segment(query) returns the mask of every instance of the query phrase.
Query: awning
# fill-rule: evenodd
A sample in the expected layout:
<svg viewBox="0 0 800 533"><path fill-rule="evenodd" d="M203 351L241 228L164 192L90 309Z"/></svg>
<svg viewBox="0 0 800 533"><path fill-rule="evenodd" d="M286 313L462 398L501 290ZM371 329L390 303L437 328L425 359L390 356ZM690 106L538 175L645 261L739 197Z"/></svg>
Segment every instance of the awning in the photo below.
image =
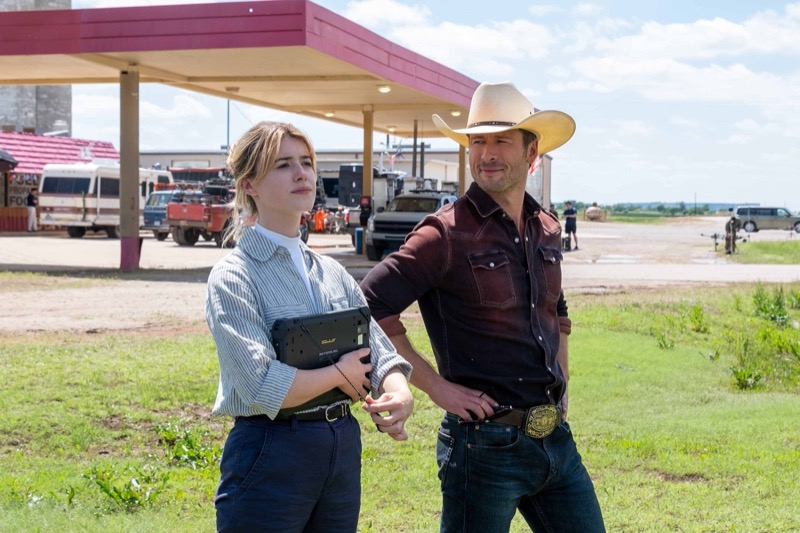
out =
<svg viewBox="0 0 800 533"><path fill-rule="evenodd" d="M4 150L0 149L0 172L7 172L14 169L18 163L14 157Z"/></svg>

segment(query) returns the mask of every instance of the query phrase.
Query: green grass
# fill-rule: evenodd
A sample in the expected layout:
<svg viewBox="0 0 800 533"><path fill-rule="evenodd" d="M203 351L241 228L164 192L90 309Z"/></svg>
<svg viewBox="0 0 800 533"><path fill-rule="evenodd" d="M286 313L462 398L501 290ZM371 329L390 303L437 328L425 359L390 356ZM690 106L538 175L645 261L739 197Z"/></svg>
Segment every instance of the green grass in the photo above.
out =
<svg viewBox="0 0 800 533"><path fill-rule="evenodd" d="M728 257L734 262L748 264L796 264L800 265L800 235L792 233L791 240L760 242L743 242L737 243L737 252Z"/></svg>
<svg viewBox="0 0 800 533"><path fill-rule="evenodd" d="M798 284L779 287L745 285L570 296L574 327L570 342L570 421L580 450L594 480L609 532L800 531L800 431L800 353L800 288ZM175 335L136 332L108 334L38 333L0 336L0 373L5 377L0 403L0 531L212 531L215 513L211 502L218 476L213 447L223 445L231 421L210 418L219 375L213 344L207 333ZM410 440L399 444L378 433L359 410L364 446L361 532L436 532L440 501L434 448L441 411L415 389L416 409L408 424ZM741 388L730 367L742 365L764 376L755 387ZM173 444L180 434L198 452L192 462L176 455ZM418 318L409 318L412 342L431 356ZM116 499L93 479L93 474L110 480ZM518 516L511 531L528 531ZM147 503L142 499L148 487L154 495ZM134 477L140 489L130 489Z"/></svg>
<svg viewBox="0 0 800 533"><path fill-rule="evenodd" d="M676 218L662 213L652 212L642 212L638 213L609 213L606 222L645 224L665 224L671 222Z"/></svg>

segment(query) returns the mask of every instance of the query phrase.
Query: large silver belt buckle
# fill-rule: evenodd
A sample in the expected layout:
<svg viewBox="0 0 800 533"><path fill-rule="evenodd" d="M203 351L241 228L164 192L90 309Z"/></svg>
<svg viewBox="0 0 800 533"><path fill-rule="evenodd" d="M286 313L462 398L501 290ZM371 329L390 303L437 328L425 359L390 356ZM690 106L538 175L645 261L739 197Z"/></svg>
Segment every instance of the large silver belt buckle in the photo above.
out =
<svg viewBox="0 0 800 533"><path fill-rule="evenodd" d="M558 407L554 405L541 405L530 408L526 416L524 430L525 434L533 438L544 438L551 434L561 421L560 411Z"/></svg>

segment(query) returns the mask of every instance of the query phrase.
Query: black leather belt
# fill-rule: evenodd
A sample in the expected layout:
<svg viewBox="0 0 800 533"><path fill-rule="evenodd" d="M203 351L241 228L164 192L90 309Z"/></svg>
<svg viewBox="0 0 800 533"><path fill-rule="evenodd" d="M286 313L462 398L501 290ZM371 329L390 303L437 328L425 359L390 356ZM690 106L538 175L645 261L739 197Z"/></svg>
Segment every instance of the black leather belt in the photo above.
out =
<svg viewBox="0 0 800 533"><path fill-rule="evenodd" d="M532 407L528 409L511 409L507 412L495 418L486 419L492 423L496 423L514 426L523 430L525 434L533 438L544 438L551 434L562 421L560 408L556 405L546 404Z"/></svg>
<svg viewBox="0 0 800 533"><path fill-rule="evenodd" d="M327 406L321 406L315 410L299 413L287 414L279 412L275 419L278 420L290 420L294 417L298 421L324 421L332 422L346 416L351 413L350 405L346 403L338 403Z"/></svg>

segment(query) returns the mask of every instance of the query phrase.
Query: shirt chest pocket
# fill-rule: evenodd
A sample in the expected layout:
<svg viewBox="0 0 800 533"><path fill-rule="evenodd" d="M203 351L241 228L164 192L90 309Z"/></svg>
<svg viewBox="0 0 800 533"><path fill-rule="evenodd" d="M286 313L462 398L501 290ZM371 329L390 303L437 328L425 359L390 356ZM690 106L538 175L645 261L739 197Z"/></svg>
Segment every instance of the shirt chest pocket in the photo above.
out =
<svg viewBox="0 0 800 533"><path fill-rule="evenodd" d="M542 248L539 250L542 260L542 278L544 282L547 296L549 300L557 300L561 291L561 283L562 279L561 270L561 264L563 256L560 250L549 248Z"/></svg>
<svg viewBox="0 0 800 533"><path fill-rule="evenodd" d="M513 303L516 299L510 267L510 261L504 252L496 251L468 257L481 304L494 307L504 307Z"/></svg>

